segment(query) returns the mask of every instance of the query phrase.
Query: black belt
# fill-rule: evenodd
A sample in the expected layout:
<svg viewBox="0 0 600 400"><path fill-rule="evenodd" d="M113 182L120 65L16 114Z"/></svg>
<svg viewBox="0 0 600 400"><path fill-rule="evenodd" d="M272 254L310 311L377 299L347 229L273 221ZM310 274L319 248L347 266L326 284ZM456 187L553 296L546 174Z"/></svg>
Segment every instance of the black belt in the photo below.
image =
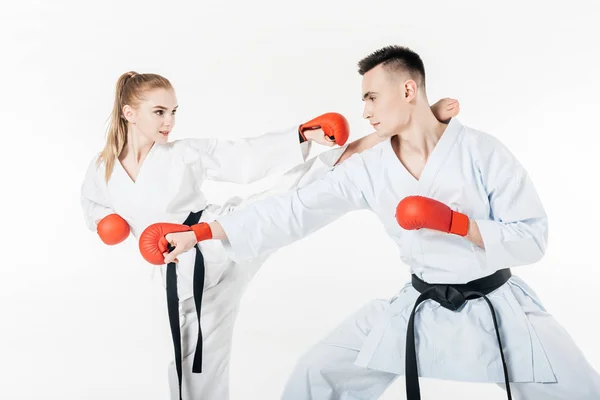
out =
<svg viewBox="0 0 600 400"><path fill-rule="evenodd" d="M405 364L406 391L408 400L421 400L414 333L414 321L415 313L419 304L428 299L436 301L442 306L452 311L456 311L468 300L483 298L487 303L490 309L495 329L501 356L508 399L512 399L509 384L508 372L501 343L495 311L487 295L507 282L511 276L510 269L502 269L489 276L463 284L428 284L412 274L412 286L421 293L416 301L409 320L407 330Z"/></svg>
<svg viewBox="0 0 600 400"><path fill-rule="evenodd" d="M167 270L166 285L168 312L175 353L175 363L178 376L179 392L179 399L182 400L182 350L180 326L179 313L179 302L177 286L177 280L176 263L172 262L167 265ZM195 259L193 282L193 293L198 323L198 336L192 369L193 373L202 373L202 349L203 345L202 334L200 323L201 307L205 273L204 258L197 245L195 247L196 254ZM183 224L189 226L193 225L198 223L202 214L202 210L195 213L191 213ZM169 245L169 252L173 250L173 247Z"/></svg>

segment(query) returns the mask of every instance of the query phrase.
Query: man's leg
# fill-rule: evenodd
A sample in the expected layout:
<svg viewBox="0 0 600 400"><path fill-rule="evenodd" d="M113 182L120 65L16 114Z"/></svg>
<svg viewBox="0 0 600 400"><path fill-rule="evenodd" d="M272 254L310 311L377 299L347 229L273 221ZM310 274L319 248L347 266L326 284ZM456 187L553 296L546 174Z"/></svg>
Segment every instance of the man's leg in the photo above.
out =
<svg viewBox="0 0 600 400"><path fill-rule="evenodd" d="M398 375L362 368L353 364L362 346L375 321L382 316L388 301L374 300L347 319L322 341L307 352L296 365L286 385L282 399L287 400L365 400L377 399L393 381Z"/></svg>
<svg viewBox="0 0 600 400"><path fill-rule="evenodd" d="M511 391L515 400L591 400L600 399L600 376L591 366L566 330L549 314L542 311L528 313L528 318L533 325L543 345L557 379L557 383L511 383Z"/></svg>

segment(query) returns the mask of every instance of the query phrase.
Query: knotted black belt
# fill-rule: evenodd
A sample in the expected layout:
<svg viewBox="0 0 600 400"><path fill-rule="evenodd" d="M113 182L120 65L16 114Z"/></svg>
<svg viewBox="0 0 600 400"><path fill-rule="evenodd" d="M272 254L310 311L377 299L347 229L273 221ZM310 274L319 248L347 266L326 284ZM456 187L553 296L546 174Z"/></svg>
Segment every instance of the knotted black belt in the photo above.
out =
<svg viewBox="0 0 600 400"><path fill-rule="evenodd" d="M414 319L417 308L422 302L429 299L437 302L443 307L452 311L457 311L466 301L479 298L483 298L487 303L491 312L501 356L508 399L512 400L509 383L508 372L505 360L500 337L495 311L490 301L486 295L497 289L509 280L511 276L510 269L502 269L489 276L472 281L465 284L430 284L412 275L412 285L421 294L416 301L408 322L406 344L405 367L406 391L408 400L421 400L420 392L414 331Z"/></svg>
<svg viewBox="0 0 600 400"><path fill-rule="evenodd" d="M177 284L177 278L176 263L172 262L167 265L166 287L168 311L169 318L175 353L175 363L178 377L179 391L179 399L182 400L182 350L180 326L179 313L179 302ZM193 292L198 324L198 336L192 369L193 373L202 373L202 349L203 345L202 332L200 324L201 306L204 285L205 269L203 256L198 247L199 246L195 246L196 255L195 260L193 282ZM198 223L202 214L202 210L198 212L191 212L183 224L189 226L193 225ZM169 252L173 250L173 247L169 245Z"/></svg>

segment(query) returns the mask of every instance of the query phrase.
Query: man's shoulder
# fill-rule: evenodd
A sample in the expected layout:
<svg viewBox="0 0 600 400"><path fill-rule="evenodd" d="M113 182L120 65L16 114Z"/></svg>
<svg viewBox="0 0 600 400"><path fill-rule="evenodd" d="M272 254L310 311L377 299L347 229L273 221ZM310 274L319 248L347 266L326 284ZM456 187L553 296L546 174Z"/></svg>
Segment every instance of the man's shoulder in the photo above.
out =
<svg viewBox="0 0 600 400"><path fill-rule="evenodd" d="M495 135L487 131L463 124L462 126L461 141L472 150L474 151L486 153L492 152L499 149L505 149L506 147L502 141Z"/></svg>
<svg viewBox="0 0 600 400"><path fill-rule="evenodd" d="M362 166L363 168L367 167L371 167L375 165L380 165L385 148L386 145L389 146L389 138L370 147L357 152L350 157L347 161L352 161L353 164Z"/></svg>
<svg viewBox="0 0 600 400"><path fill-rule="evenodd" d="M463 126L463 143L471 154L478 165L483 166L498 168L505 168L509 165L522 167L516 157L506 144L498 137L486 131L467 126Z"/></svg>

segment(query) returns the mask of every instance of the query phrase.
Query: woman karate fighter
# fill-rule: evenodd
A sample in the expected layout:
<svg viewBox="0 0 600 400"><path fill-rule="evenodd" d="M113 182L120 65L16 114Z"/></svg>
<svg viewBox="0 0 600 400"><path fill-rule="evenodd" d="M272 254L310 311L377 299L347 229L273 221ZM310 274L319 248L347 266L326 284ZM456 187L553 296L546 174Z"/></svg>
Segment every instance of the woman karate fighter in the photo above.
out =
<svg viewBox="0 0 600 400"><path fill-rule="evenodd" d="M526 170L497 138L452 120L446 126L435 119L428 106L425 85L425 71L421 58L409 49L393 46L378 50L358 63L363 80L364 117L370 121L383 141L352 157L319 179L302 188L262 200L209 224L194 226L191 232L172 233L190 228L158 224L149 227L139 239L143 256L161 258L168 242L177 247L164 255L166 262L197 243L213 238L222 240L233 259L240 262L291 243L306 236L352 210L371 209L399 248L402 261L410 267L413 277L392 299L372 301L350 317L300 359L285 389L283 399L377 399L397 376L405 375L408 400L419 400L419 376L450 380L496 383L505 389L509 399L532 400L591 400L600 398L600 378L565 329L546 310L535 292L521 279L511 273L511 268L534 263L544 257L548 232L547 215ZM363 234L358 226L355 234Z"/></svg>
<svg viewBox="0 0 600 400"><path fill-rule="evenodd" d="M187 139L169 142L168 138L174 127L177 102L174 89L168 80L158 75L129 72L118 79L110 126L105 149L90 162L80 193L86 223L90 230L97 231L104 243L114 245L125 240L130 232L137 238L145 227L158 221L191 224L210 221L269 194L284 192L295 187L302 186L324 174L338 162L375 144L379 139L374 133L343 147L338 147L306 161L311 140L331 147L334 142L343 146L348 136L347 122L340 114L329 113L282 131L234 141L214 139ZM177 265L169 264L166 269L166 283L169 315L175 350L175 361L170 365L169 379L172 399L229 399L229 362L233 328L240 298L247 283L264 261L267 254L240 264L229 259L219 241L203 242L194 250L180 255ZM235 197L221 205L208 204L202 192L202 184L205 179L241 183L248 183L288 170L272 190L258 194L244 202ZM458 101L443 98L431 108L443 120L449 119L458 113Z"/></svg>

